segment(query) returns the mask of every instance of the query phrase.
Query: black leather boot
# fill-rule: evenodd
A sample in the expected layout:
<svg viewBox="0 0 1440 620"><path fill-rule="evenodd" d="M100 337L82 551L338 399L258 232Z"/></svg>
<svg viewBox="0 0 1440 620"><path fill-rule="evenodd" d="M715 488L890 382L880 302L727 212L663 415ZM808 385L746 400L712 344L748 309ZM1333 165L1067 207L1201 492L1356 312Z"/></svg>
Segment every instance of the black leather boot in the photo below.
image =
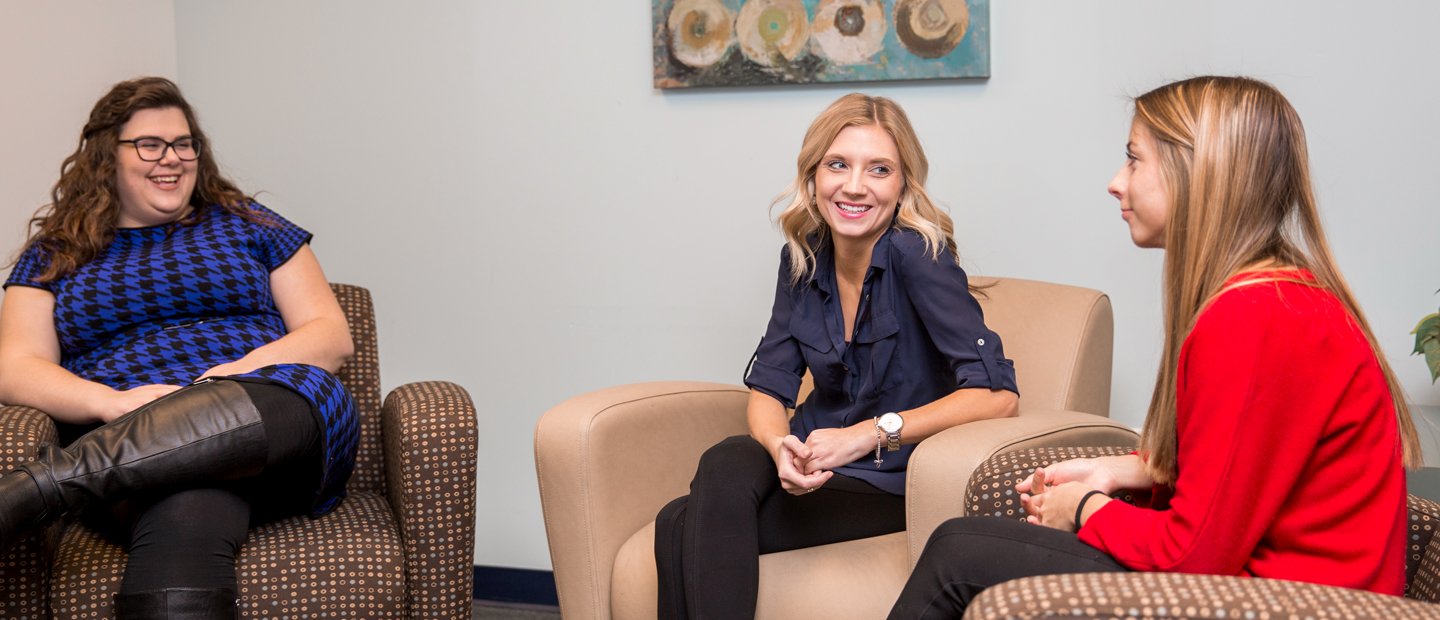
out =
<svg viewBox="0 0 1440 620"><path fill-rule="evenodd" d="M243 387L232 381L215 381L188 386L129 413L77 439L66 448L42 447L39 458L0 478L0 551L6 550L27 531L61 515L80 509L92 503L119 499L135 492L164 489L196 482L236 479L258 474L265 466L267 446L260 416Z"/></svg>
<svg viewBox="0 0 1440 620"><path fill-rule="evenodd" d="M116 620L222 620L239 619L237 599L234 591L225 589L172 588L162 590L116 595L114 607Z"/></svg>

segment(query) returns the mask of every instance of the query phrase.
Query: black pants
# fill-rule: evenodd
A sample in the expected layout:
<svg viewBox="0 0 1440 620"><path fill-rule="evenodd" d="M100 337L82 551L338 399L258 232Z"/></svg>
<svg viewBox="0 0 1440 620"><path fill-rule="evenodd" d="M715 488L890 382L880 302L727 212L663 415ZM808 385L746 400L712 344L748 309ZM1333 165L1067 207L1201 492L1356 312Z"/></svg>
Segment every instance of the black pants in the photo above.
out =
<svg viewBox="0 0 1440 620"><path fill-rule="evenodd" d="M308 401L288 389L275 385L244 382L240 383L260 413L268 447L265 470L257 477L202 487L137 496L111 507L100 507L85 514L84 521L127 549L128 558L120 593L124 594L172 588L229 589L238 592L235 561L250 525L309 511L321 474L321 426Z"/></svg>
<svg viewBox="0 0 1440 620"><path fill-rule="evenodd" d="M972 600L984 589L1012 579L1030 576L1090 572L1119 572L1129 570L1106 554L1080 541L1075 534L1013 520L990 517L970 517L949 520L941 525L931 536L914 570L889 616L890 620L960 618Z"/></svg>
<svg viewBox="0 0 1440 620"><path fill-rule="evenodd" d="M759 555L898 532L905 528L904 500L860 480L836 475L816 491L796 497L782 490L772 458L759 443L744 435L725 439L703 454L689 494L666 505L657 516L655 548L659 586L659 618L749 619L754 617L758 587Z"/></svg>

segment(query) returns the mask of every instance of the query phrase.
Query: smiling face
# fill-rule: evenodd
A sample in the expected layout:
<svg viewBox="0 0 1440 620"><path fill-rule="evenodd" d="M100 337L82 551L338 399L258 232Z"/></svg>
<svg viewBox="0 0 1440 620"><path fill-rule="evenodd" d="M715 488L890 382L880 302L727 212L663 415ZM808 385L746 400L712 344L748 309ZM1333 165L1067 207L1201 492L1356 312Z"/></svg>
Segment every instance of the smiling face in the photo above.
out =
<svg viewBox="0 0 1440 620"><path fill-rule="evenodd" d="M1128 223L1133 242L1141 248L1163 248L1166 228L1171 208L1171 198L1162 176L1156 141L1151 132L1144 124L1136 121L1132 126L1126 150L1126 162L1116 174L1108 186L1108 191L1120 201L1122 218Z"/></svg>
<svg viewBox="0 0 1440 620"><path fill-rule="evenodd" d="M119 227L126 228L158 225L175 221L188 214L190 199L195 187L197 175L197 161L182 161L171 147L158 162L143 161L131 143L117 144L115 185L120 201ZM141 109L135 112L119 131L119 139L123 141L149 137L171 142L183 137L189 137L191 130L184 114L178 107Z"/></svg>
<svg viewBox="0 0 1440 620"><path fill-rule="evenodd" d="M897 146L891 136L880 126L872 124L846 127L836 137L814 171L816 206L837 243L875 243L890 224L905 186Z"/></svg>

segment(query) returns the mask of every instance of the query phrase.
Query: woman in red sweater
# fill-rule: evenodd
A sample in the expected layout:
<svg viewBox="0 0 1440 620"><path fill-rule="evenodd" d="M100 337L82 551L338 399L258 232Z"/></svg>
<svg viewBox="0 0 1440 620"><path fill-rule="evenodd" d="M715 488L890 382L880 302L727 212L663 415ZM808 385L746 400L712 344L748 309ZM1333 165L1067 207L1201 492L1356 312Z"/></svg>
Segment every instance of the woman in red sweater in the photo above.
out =
<svg viewBox="0 0 1440 620"><path fill-rule="evenodd" d="M953 519L935 530L890 618L958 618L972 599L988 586L1019 577L1062 573L1138 570L1254 576L1312 582L1400 595L1404 587L1406 492L1402 467L1422 462L1414 429L1398 385L1328 247L1315 206L1302 123L1283 95L1268 84L1244 78L1200 77L1170 84L1138 97L1124 165L1109 185L1137 246L1165 248L1163 359L1136 455L1064 461L1039 470L1017 486L1030 523L984 517ZM1122 490L1154 491L1146 507L1111 500L1109 495Z"/></svg>

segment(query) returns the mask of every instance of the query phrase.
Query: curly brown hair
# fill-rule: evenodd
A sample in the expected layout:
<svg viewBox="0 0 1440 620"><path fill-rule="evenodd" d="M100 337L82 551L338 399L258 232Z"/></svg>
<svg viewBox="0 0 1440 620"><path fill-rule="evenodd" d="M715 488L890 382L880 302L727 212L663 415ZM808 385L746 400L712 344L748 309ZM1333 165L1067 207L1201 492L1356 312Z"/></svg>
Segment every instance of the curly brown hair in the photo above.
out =
<svg viewBox="0 0 1440 620"><path fill-rule="evenodd" d="M40 208L30 221L30 234L24 248L36 243L47 252L48 264L39 277L39 281L50 282L67 275L97 256L113 239L120 215L120 201L116 186L118 141L120 131L138 110L173 108L181 110L202 151L197 167L197 182L189 200L192 209L177 225L192 224L200 219L203 206L214 205L252 221L261 222L249 207L253 199L220 173L216 160L208 150L209 143L190 105L174 82L160 77L144 77L115 84L94 106L82 131L77 148L61 165L61 175L51 192L51 203Z"/></svg>

